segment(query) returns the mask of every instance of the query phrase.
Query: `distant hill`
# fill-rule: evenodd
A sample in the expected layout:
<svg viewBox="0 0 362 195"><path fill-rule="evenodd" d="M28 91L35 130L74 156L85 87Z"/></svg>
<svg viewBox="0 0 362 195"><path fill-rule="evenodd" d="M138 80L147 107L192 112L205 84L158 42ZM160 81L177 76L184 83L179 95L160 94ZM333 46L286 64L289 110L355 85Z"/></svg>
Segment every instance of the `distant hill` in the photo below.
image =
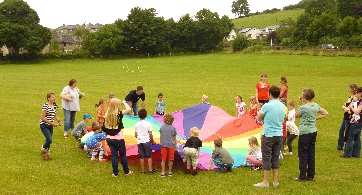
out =
<svg viewBox="0 0 362 195"><path fill-rule="evenodd" d="M277 24L280 24L281 21L284 20L288 19L289 17L296 21L299 15L300 16L304 11L304 9L299 9L295 10L285 10L274 13L266 14L255 15L253 16L242 18L232 20L235 26L234 28L241 28L242 26L247 27L251 27L264 28L264 27L276 24L276 17L277 19Z"/></svg>

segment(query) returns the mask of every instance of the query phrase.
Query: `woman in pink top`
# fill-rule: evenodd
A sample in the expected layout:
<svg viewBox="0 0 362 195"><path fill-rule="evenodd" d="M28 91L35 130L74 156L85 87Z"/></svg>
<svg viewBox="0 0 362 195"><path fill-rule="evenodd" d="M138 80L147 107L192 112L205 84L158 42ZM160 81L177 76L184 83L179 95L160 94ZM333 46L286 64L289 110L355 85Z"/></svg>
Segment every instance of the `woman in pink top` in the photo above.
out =
<svg viewBox="0 0 362 195"><path fill-rule="evenodd" d="M287 78L284 76L283 75L280 79L281 86L280 89L280 93L279 97L280 99L284 98L282 99L287 99L288 91Z"/></svg>
<svg viewBox="0 0 362 195"><path fill-rule="evenodd" d="M264 104L269 102L269 95L268 90L269 92L270 84L267 82L266 81L267 76L264 72L261 76L261 81L256 84L256 95L258 103L262 103Z"/></svg>

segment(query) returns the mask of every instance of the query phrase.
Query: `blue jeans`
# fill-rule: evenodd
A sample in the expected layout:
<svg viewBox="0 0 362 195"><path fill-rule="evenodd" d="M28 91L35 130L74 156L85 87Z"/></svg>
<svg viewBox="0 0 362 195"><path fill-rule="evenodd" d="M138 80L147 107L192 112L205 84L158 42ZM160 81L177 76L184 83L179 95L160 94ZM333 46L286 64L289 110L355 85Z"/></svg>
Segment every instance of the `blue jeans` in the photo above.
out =
<svg viewBox="0 0 362 195"><path fill-rule="evenodd" d="M220 159L219 158L215 158L213 161L215 165L215 167L216 165L218 169L221 170L227 169L232 167L234 165L232 164L226 164L222 163Z"/></svg>
<svg viewBox="0 0 362 195"><path fill-rule="evenodd" d="M355 157L360 158L361 142L361 137L360 139L362 127L362 123L357 123L355 124L351 124L351 126L349 132L348 138L345 151L343 155L345 157Z"/></svg>
<svg viewBox="0 0 362 195"><path fill-rule="evenodd" d="M63 107L64 119L64 132L68 132L69 129L74 129L74 123L75 119L76 111L65 110Z"/></svg>
<svg viewBox="0 0 362 195"><path fill-rule="evenodd" d="M53 126L51 125L46 124L42 124L41 123L40 128L45 138L45 143L43 144L43 148L45 149L49 149L52 142Z"/></svg>
<svg viewBox="0 0 362 195"><path fill-rule="evenodd" d="M123 167L124 174L128 174L129 172L128 162L127 160L126 153L126 149L125 142L122 138L122 140L111 139L107 139L108 146L109 146L111 151L112 157L112 162L113 174L117 176L119 172L118 165L118 154L120 155L122 167Z"/></svg>
<svg viewBox="0 0 362 195"><path fill-rule="evenodd" d="M338 150L342 150L344 146L344 135L345 131L348 127L350 123L350 120L345 120L343 119L339 132L338 144L337 148Z"/></svg>
<svg viewBox="0 0 362 195"><path fill-rule="evenodd" d="M132 103L132 107L134 114L134 116L138 116L138 102L134 103Z"/></svg>

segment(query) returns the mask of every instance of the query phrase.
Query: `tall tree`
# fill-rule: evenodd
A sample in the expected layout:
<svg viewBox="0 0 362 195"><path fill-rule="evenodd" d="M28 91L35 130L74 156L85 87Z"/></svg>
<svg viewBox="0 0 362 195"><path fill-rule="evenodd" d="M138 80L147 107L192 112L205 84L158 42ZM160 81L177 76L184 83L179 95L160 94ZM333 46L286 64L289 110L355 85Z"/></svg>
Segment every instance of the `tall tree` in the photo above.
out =
<svg viewBox="0 0 362 195"><path fill-rule="evenodd" d="M89 42L90 42L90 47L89 49L91 53L100 52L101 54L108 55L118 54L120 50L122 42L124 38L121 34L122 34L122 31L114 24L107 24L102 27L96 32L92 35Z"/></svg>
<svg viewBox="0 0 362 195"><path fill-rule="evenodd" d="M362 4L362 0L338 0L338 11L342 19L348 16L354 16L354 13L355 7L361 4Z"/></svg>
<svg viewBox="0 0 362 195"><path fill-rule="evenodd" d="M50 30L40 25L39 22L40 20L38 15L35 10L31 9L27 3L22 0L4 0L0 5L0 45L6 45L15 55L19 55L20 48L24 48L30 53L35 53L39 52L49 43L51 38L51 34Z"/></svg>
<svg viewBox="0 0 362 195"><path fill-rule="evenodd" d="M250 10L249 5L247 0L237 0L232 2L231 11L236 17L238 17L249 14Z"/></svg>
<svg viewBox="0 0 362 195"><path fill-rule="evenodd" d="M340 19L337 15L332 13L324 12L322 15L314 17L311 24L308 26L306 34L307 39L311 44L316 45L320 43L320 39L324 37L331 38L336 36L337 30L337 25L340 21Z"/></svg>
<svg viewBox="0 0 362 195"><path fill-rule="evenodd" d="M305 13L310 15L312 17L318 16L322 15L323 12L331 12L336 14L337 12L337 7L336 0L308 0L305 7Z"/></svg>

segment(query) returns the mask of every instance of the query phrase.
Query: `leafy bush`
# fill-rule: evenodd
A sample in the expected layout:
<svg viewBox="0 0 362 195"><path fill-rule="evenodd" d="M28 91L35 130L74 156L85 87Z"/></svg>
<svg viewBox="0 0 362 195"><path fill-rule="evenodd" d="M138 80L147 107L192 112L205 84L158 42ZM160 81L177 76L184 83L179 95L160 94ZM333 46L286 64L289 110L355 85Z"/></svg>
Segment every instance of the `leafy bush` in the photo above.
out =
<svg viewBox="0 0 362 195"><path fill-rule="evenodd" d="M245 52L250 53L255 53L260 52L267 51L270 49L266 46L262 45L255 45L253 46L252 46L246 49Z"/></svg>
<svg viewBox="0 0 362 195"><path fill-rule="evenodd" d="M232 48L233 52L241 51L248 47L249 46L249 42L248 37L247 38L244 34L238 33L236 37L233 41L232 44Z"/></svg>

